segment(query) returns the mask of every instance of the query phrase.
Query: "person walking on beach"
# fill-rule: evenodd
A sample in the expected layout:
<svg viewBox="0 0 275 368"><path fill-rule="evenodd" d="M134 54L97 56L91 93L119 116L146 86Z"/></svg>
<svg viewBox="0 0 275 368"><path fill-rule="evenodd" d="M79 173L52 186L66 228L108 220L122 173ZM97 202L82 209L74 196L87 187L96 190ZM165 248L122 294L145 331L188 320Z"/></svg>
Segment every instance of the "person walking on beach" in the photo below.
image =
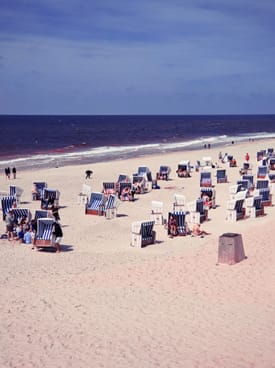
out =
<svg viewBox="0 0 275 368"><path fill-rule="evenodd" d="M248 162L250 158L249 154L247 152L245 156L245 161Z"/></svg>
<svg viewBox="0 0 275 368"><path fill-rule="evenodd" d="M12 169L13 177L13 179L16 179L16 169L14 166Z"/></svg>
<svg viewBox="0 0 275 368"><path fill-rule="evenodd" d="M6 228L8 240L12 240L14 237L13 232L15 224L15 217L12 209L11 208L5 218L6 226Z"/></svg>
<svg viewBox="0 0 275 368"><path fill-rule="evenodd" d="M84 173L86 173L86 175L85 179L90 179L92 174L93 174L93 171L92 170L88 170Z"/></svg>
<svg viewBox="0 0 275 368"><path fill-rule="evenodd" d="M61 227L59 223L60 222L55 221L53 224L52 235L52 240L53 244L55 247L58 253L61 252L61 248L60 244L63 236L63 232Z"/></svg>

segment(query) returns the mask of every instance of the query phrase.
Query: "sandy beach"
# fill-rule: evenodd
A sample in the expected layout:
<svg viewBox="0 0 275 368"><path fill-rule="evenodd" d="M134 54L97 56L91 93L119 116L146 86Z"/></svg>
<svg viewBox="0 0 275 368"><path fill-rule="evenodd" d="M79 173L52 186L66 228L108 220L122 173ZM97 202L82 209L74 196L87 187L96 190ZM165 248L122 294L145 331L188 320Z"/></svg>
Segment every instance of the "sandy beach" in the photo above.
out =
<svg viewBox="0 0 275 368"><path fill-rule="evenodd" d="M1 190L8 190L9 185L16 185L24 189L20 205L30 209L33 214L41 202L32 200L31 194L32 182L47 181L48 187L60 190L60 216L64 234L61 253L31 250L31 246L0 239L0 306L0 367L61 367L127 368L143 367L173 368L177 367L192 368L270 368L275 367L275 259L274 232L275 206L265 207L265 216L232 222L226 221L226 202L229 198L229 186L235 184L246 153L250 155L254 177L257 173L256 151L275 146L275 139L228 145L222 151L233 155L237 161L237 167L230 168L225 163L219 163L220 168L226 168L229 183L215 184L217 208L209 210L209 219L201 227L211 234L199 239L191 236L169 238L164 225L155 225L156 243L141 249L131 246L131 222L150 219L152 200L162 201L164 205L164 218L173 208L174 194L184 194L188 202L197 199L200 193L199 173L194 171L191 178L179 178L176 173L178 163L185 159L194 164L204 156L211 156L216 163L220 148L172 153L87 165L79 165L18 172L16 180L7 181L3 174L0 179ZM91 185L93 191L102 191L103 181L115 181L121 172L132 176L139 166L148 166L154 177L162 164L171 166L171 181L158 181L160 188L138 196L136 202L122 202L118 209L118 217L109 220L102 216L85 215L84 205L78 203L78 195L84 183ZM217 264L219 236L228 232L242 234L246 259L233 265ZM85 180L86 169L93 170L92 178ZM5 233L5 223L0 221L1 234Z"/></svg>

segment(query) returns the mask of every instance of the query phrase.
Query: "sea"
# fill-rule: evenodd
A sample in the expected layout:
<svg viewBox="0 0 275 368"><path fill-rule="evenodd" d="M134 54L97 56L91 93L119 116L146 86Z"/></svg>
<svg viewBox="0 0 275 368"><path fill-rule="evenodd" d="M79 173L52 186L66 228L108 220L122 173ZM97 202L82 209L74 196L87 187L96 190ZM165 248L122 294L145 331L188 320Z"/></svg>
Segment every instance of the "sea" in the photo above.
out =
<svg viewBox="0 0 275 368"><path fill-rule="evenodd" d="M119 160L127 158L144 156L150 154L164 154L170 152L180 152L199 149L206 147L225 147L237 143L255 140L275 138L275 115L119 115L28 115L0 115L0 171L9 166L24 169L32 169L46 167L58 167L73 164L90 164L110 160Z"/></svg>

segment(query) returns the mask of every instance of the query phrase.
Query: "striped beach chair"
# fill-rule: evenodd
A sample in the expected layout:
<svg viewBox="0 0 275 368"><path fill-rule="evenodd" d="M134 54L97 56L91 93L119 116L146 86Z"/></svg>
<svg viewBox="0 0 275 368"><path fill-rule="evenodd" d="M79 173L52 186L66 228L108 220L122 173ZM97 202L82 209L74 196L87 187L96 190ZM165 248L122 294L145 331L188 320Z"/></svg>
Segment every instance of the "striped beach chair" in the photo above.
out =
<svg viewBox="0 0 275 368"><path fill-rule="evenodd" d="M3 196L1 199L1 203L3 219L4 220L10 209L15 208L13 207L17 205L17 201L16 196Z"/></svg>
<svg viewBox="0 0 275 368"><path fill-rule="evenodd" d="M32 191L32 200L41 200L43 196L43 190L48 187L46 182L33 182Z"/></svg>
<svg viewBox="0 0 275 368"><path fill-rule="evenodd" d="M57 190L56 189L44 188L43 191L41 201L41 209L46 209L50 208L54 205L56 208L59 204L59 202L60 192Z"/></svg>
<svg viewBox="0 0 275 368"><path fill-rule="evenodd" d="M201 198L195 201L188 204L189 215L190 223L194 223L198 224L203 222L203 221L207 220L208 216L208 209L205 209L204 206L204 200Z"/></svg>
<svg viewBox="0 0 275 368"><path fill-rule="evenodd" d="M26 208L13 208L13 213L15 218L15 222L17 223L23 218L27 218L28 221L30 221L32 217L30 210Z"/></svg>
<svg viewBox="0 0 275 368"><path fill-rule="evenodd" d="M246 212L247 216L254 218L260 216L264 215L264 207L262 201L262 196L255 196L246 199Z"/></svg>
<svg viewBox="0 0 275 368"><path fill-rule="evenodd" d="M237 185L240 185L241 189L239 190L248 190L249 188L249 180L245 180L244 179L240 180L237 180Z"/></svg>
<svg viewBox="0 0 275 368"><path fill-rule="evenodd" d="M39 218L37 221L37 231L35 235L34 244L37 248L44 247L53 247L52 240L52 231L54 220L55 219L49 218Z"/></svg>
<svg viewBox="0 0 275 368"><path fill-rule="evenodd" d="M206 171L202 171L200 174L200 187L212 187L212 183L211 172Z"/></svg>
<svg viewBox="0 0 275 368"><path fill-rule="evenodd" d="M103 182L103 193L108 195L109 194L115 194L116 192L116 187L115 182Z"/></svg>
<svg viewBox="0 0 275 368"><path fill-rule="evenodd" d="M186 213L187 212L179 211L175 211L173 212L169 212L168 215L168 227L167 232L168 230L168 235L175 235L171 233L170 225L169 225L171 217L173 216L176 220L177 226L177 235L179 236L183 236L187 235Z"/></svg>
<svg viewBox="0 0 275 368"><path fill-rule="evenodd" d="M140 222L136 222L132 223L131 244L131 246L135 247L142 248L150 244L154 244L155 242L156 236L156 232L153 230L154 226L154 221L138 221Z"/></svg>
<svg viewBox="0 0 275 368"><path fill-rule="evenodd" d="M105 209L105 204L106 198L104 194L99 192L92 192L90 197L85 207L85 214L94 215L100 215L100 216L104 215Z"/></svg>
<svg viewBox="0 0 275 368"><path fill-rule="evenodd" d="M34 220L36 221L41 218L50 218L50 214L48 210L36 210L34 214Z"/></svg>
<svg viewBox="0 0 275 368"><path fill-rule="evenodd" d="M226 170L224 169L217 169L216 173L217 183L227 183L227 177Z"/></svg>
<svg viewBox="0 0 275 368"><path fill-rule="evenodd" d="M117 209L120 203L120 201L116 195L114 194L110 194L107 199L106 203L105 204L105 210L104 208L106 218L109 219L115 218L117 215Z"/></svg>
<svg viewBox="0 0 275 368"><path fill-rule="evenodd" d="M226 220L229 221L234 222L238 220L246 218L245 217L246 213L244 205L244 199L238 199L236 200L231 200L227 202L226 216Z"/></svg>
<svg viewBox="0 0 275 368"><path fill-rule="evenodd" d="M262 202L263 206L272 206L272 194L270 192L270 188L260 188L258 191L257 189L258 195L262 196Z"/></svg>
<svg viewBox="0 0 275 368"><path fill-rule="evenodd" d="M269 186L269 180L257 180L256 185L256 189L268 188Z"/></svg>
<svg viewBox="0 0 275 368"><path fill-rule="evenodd" d="M257 177L258 178L265 179L268 173L268 167L264 165L260 165L262 166L258 166Z"/></svg>
<svg viewBox="0 0 275 368"><path fill-rule="evenodd" d="M20 205L21 196L22 196L24 190L21 188L17 186L10 186L10 196L16 196L17 205Z"/></svg>
<svg viewBox="0 0 275 368"><path fill-rule="evenodd" d="M242 180L248 180L249 184L248 185L248 189L250 190L254 188L254 176L251 174L246 174L242 176Z"/></svg>

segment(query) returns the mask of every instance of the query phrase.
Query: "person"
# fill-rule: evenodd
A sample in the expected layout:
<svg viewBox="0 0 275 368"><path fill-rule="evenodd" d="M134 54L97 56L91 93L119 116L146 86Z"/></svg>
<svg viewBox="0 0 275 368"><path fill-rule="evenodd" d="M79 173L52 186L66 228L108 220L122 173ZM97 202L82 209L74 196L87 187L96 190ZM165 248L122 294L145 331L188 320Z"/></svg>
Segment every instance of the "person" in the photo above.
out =
<svg viewBox="0 0 275 368"><path fill-rule="evenodd" d="M202 230L199 223L195 224L194 224L191 234L193 236L197 236L204 237L204 235L209 235L209 233L205 232L207 231Z"/></svg>
<svg viewBox="0 0 275 368"><path fill-rule="evenodd" d="M16 229L16 238L13 240L18 240L19 243L23 243L24 236L24 232L23 227L21 224L19 224Z"/></svg>
<svg viewBox="0 0 275 368"><path fill-rule="evenodd" d="M11 171L9 166L7 169L7 176L9 180L10 178Z"/></svg>
<svg viewBox="0 0 275 368"><path fill-rule="evenodd" d="M58 207L57 207L53 205L52 208L52 214L55 220L55 221L59 221L60 219L59 213L58 211Z"/></svg>
<svg viewBox="0 0 275 368"><path fill-rule="evenodd" d="M91 170L86 170L85 174L86 172L86 178L84 179L90 179L92 174L93 174L93 171Z"/></svg>
<svg viewBox="0 0 275 368"><path fill-rule="evenodd" d="M23 243L28 244L32 244L34 239L34 234L31 228L29 228L29 230L24 233L23 239Z"/></svg>
<svg viewBox="0 0 275 368"><path fill-rule="evenodd" d="M16 168L14 167L12 168L13 178L16 179Z"/></svg>
<svg viewBox="0 0 275 368"><path fill-rule="evenodd" d="M176 236L177 236L177 223L176 219L172 214L169 220L169 228L171 237Z"/></svg>
<svg viewBox="0 0 275 368"><path fill-rule="evenodd" d="M58 253L61 251L61 247L60 244L63 236L63 232L59 222L57 221L56 220L53 224L53 228L52 233L53 236L52 240L55 247Z"/></svg>
<svg viewBox="0 0 275 368"><path fill-rule="evenodd" d="M249 154L247 152L245 156L245 161L248 162L250 158Z"/></svg>
<svg viewBox="0 0 275 368"><path fill-rule="evenodd" d="M9 240L13 239L13 231L15 224L15 217L12 210L11 208L5 218L6 226L6 228L8 239Z"/></svg>

